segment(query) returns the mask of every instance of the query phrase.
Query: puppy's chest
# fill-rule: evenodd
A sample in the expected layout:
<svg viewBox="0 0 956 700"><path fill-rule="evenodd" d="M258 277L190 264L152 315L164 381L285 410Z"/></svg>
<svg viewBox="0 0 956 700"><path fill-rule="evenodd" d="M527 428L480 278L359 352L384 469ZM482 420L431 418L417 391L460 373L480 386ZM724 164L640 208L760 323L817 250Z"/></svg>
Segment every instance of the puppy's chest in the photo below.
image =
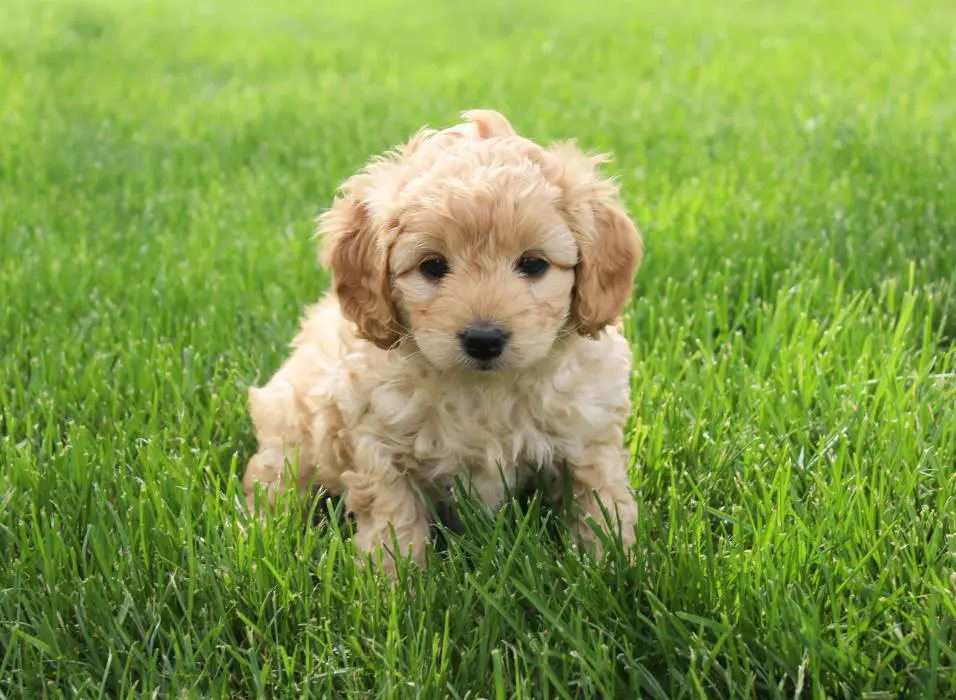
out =
<svg viewBox="0 0 956 700"><path fill-rule="evenodd" d="M407 451L433 478L465 472L542 466L554 458L553 426L543 398L516 388L479 387L448 387L429 396L421 395L421 409L402 429Z"/></svg>

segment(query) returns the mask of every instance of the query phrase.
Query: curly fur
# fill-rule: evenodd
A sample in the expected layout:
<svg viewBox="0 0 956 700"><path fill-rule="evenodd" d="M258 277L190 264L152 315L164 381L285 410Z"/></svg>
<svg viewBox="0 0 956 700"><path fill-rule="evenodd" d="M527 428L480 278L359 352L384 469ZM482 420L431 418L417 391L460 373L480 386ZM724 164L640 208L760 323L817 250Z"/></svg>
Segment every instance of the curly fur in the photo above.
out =
<svg viewBox="0 0 956 700"><path fill-rule="evenodd" d="M259 444L242 481L251 507L256 508L256 484L264 485L270 506L278 491L295 487L303 496L317 485L343 497L357 524L356 541L362 551L391 550L392 532L400 552L422 562L429 529L426 497L446 498L456 483L465 483L482 502L497 507L509 490L519 489L535 472L566 473L575 504L573 534L600 549L587 519L606 526L601 506L616 516L625 545L633 544L637 507L629 486L623 430L630 408L631 349L615 323L629 298L643 250L640 234L619 205L616 186L598 172L604 157L585 155L570 141L545 148L519 136L504 116L492 110L466 111L464 123L443 131L420 130L405 146L376 159L349 180L319 222L323 263L333 271L332 291L306 314L289 359L264 387L250 390L249 402ZM505 352L491 367L479 367L462 352L458 333L475 322L494 324L511 334ZM530 252L551 264L544 275L533 280L516 272L515 263ZM448 261L449 273L439 281L425 277L418 266L433 254ZM288 483L288 464L298 463L298 484Z"/></svg>

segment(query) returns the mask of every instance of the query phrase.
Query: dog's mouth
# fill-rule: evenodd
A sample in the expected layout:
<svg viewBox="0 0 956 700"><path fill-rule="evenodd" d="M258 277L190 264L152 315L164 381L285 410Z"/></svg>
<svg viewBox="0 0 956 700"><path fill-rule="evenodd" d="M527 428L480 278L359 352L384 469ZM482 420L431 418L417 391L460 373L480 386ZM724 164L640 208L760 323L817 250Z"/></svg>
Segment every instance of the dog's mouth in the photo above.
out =
<svg viewBox="0 0 956 700"><path fill-rule="evenodd" d="M506 363L502 357L486 360L475 359L467 357L460 358L460 366L470 372L483 375L488 374L493 374L501 370L505 367Z"/></svg>
<svg viewBox="0 0 956 700"><path fill-rule="evenodd" d="M501 362L487 361L483 362L477 363L476 369L480 372L493 372L501 368Z"/></svg>
<svg viewBox="0 0 956 700"><path fill-rule="evenodd" d="M499 370L503 367L504 363L499 360L489 360L483 361L473 360L469 360L468 364L470 369L482 373L492 373Z"/></svg>

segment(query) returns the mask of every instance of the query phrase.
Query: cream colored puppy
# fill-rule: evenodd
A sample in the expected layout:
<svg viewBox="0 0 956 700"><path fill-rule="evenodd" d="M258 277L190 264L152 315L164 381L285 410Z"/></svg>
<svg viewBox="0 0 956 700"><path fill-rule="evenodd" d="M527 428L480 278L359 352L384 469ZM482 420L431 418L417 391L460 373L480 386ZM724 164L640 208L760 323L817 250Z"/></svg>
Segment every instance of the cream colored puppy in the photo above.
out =
<svg viewBox="0 0 956 700"><path fill-rule="evenodd" d="M588 518L606 529L605 509L619 525L624 545L633 545L637 506L630 490L623 430L630 410L631 349L615 324L628 301L643 249L640 234L617 202L615 186L597 172L604 158L585 155L570 142L543 148L518 135L506 119L494 110L465 112L465 123L440 132L422 130L405 146L375 160L345 183L330 209L319 220L324 262L332 271L332 291L306 313L291 356L264 388L250 390L249 401L259 444L242 481L251 508L256 506L255 484L266 486L265 502L272 506L277 491L293 487L304 496L317 485L341 495L356 521L356 543L363 550L392 552L394 541L402 553L422 563L430 527L426 497L447 498L458 479L491 508L539 470L567 475L574 502L574 535L601 550ZM289 463L298 463L298 483L288 483ZM382 557L386 568L395 566L390 555Z"/></svg>

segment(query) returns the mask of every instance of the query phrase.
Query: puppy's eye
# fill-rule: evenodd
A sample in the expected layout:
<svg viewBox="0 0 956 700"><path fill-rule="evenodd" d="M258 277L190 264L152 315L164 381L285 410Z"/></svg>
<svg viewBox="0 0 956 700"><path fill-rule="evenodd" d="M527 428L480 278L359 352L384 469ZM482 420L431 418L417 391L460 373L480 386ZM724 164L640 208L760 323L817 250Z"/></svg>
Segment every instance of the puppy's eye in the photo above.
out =
<svg viewBox="0 0 956 700"><path fill-rule="evenodd" d="M443 257L437 256L425 260L420 264L419 269L422 275L428 279L438 281L449 273L449 265Z"/></svg>
<svg viewBox="0 0 956 700"><path fill-rule="evenodd" d="M546 273L550 266L548 261L536 256L524 256L518 262L516 268L521 275L532 279L541 277Z"/></svg>

